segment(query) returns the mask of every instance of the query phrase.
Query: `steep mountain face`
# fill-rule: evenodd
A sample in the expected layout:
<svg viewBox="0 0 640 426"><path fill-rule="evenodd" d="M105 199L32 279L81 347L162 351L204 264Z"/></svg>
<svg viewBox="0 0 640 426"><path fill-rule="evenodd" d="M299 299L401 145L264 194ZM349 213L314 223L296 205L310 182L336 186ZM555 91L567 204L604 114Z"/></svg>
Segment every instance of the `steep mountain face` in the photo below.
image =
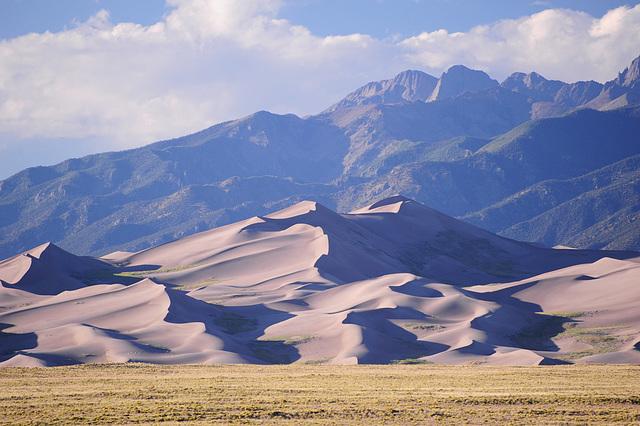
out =
<svg viewBox="0 0 640 426"><path fill-rule="evenodd" d="M552 101L542 101L534 102L532 106L532 118L542 118L558 116L576 109L588 103L601 93L603 85L593 81L582 81L563 85L556 93Z"/></svg>
<svg viewBox="0 0 640 426"><path fill-rule="evenodd" d="M532 102L531 111L531 118L541 118L558 116L571 111L578 107L587 103L597 97L602 91L603 85L593 81L582 81L569 84L555 80L548 80L539 74L533 72L528 74L520 73L515 73L502 82L501 86L505 88L527 96Z"/></svg>
<svg viewBox="0 0 640 426"><path fill-rule="evenodd" d="M293 115L277 115L262 111L243 119L220 125L186 137L150 145L143 150L155 154L160 161L173 163L172 172L186 183L200 184L235 176L245 177L266 175L291 177L302 182L328 182L341 174L339 162L347 152L348 146L347 141L338 129L319 120L311 119L305 120Z"/></svg>
<svg viewBox="0 0 640 426"><path fill-rule="evenodd" d="M428 100L429 102L451 98L461 95L468 92L477 92L488 89L491 89L498 86L498 82L490 78L486 73L477 70L473 70L461 65L457 65L450 68L442 74Z"/></svg>
<svg viewBox="0 0 640 426"><path fill-rule="evenodd" d="M191 232L207 228L231 214L230 220L272 204L277 193L285 198L309 192L321 195L324 185L342 174L341 161L348 148L348 140L337 127L320 120L304 120L292 115L280 116L262 112L234 122L224 123L193 135L128 151L95 155L66 161L56 166L29 169L0 184L1 207L0 236L3 245L12 240L25 240L26 244L41 240L46 235L67 247L76 247L87 252L132 242L143 236L145 245L165 239L178 237L187 230ZM237 216L220 209L233 206L238 211Z"/></svg>
<svg viewBox="0 0 640 426"><path fill-rule="evenodd" d="M555 80L547 80L539 74L534 72L527 74L518 72L511 75L505 81L501 83L501 86L515 92L521 93L538 101L553 101L559 90L568 84Z"/></svg>
<svg viewBox="0 0 640 426"><path fill-rule="evenodd" d="M305 201L266 215L251 218L134 253L116 252L99 259L79 258L49 244L0 263L0 276L14 275L14 280L0 283L0 366L50 366L67 364L140 362L159 363L315 363L338 364L385 363L406 361L454 364L477 363L519 365L570 363L636 363L640 361L637 303L640 299L638 253L548 249L506 239L454 219L407 198L395 196L346 214L338 214L316 202ZM50 277L47 294L32 292L39 284L35 269ZM16 275L13 262L27 256L39 257L43 263L29 263ZM79 283L76 289L60 284L65 281ZM597 325L599 339L588 339Z"/></svg>
<svg viewBox="0 0 640 426"><path fill-rule="evenodd" d="M640 233L637 220L640 215L638 207L640 199L640 179L635 172L633 177L628 177L621 183L616 183L604 188L592 189L533 218L516 224L504 230L501 234L525 239L538 241L548 244L561 240L567 246L578 247L588 240L591 247L612 248L623 246L637 246L640 241ZM599 242L594 245L593 241ZM586 210L589 214L585 215Z"/></svg>
<svg viewBox="0 0 640 426"><path fill-rule="evenodd" d="M637 247L640 243L640 229L636 222L639 203L640 156L635 155L577 178L547 180L533 185L508 197L501 201L464 217L468 221L486 229L490 229L512 238L528 241L539 241L545 244L552 245L559 241L568 246L591 246L597 248Z"/></svg>
<svg viewBox="0 0 640 426"><path fill-rule="evenodd" d="M360 105L375 104L392 104L419 101L424 101L431 95L438 79L424 72L413 70L408 70L399 74L392 79L369 83L349 94L341 101L328 109L327 112L331 112L342 109Z"/></svg>
<svg viewBox="0 0 640 426"><path fill-rule="evenodd" d="M435 102L417 102L406 104L372 106L368 108L353 108L328 114L323 116L336 126L341 127L350 140L350 148L344 160L344 175L350 177L373 176L385 171L398 155L403 156L408 150L420 156L425 155L444 141L457 137L486 138L502 133L527 120L530 106L526 98L521 95L499 88L479 92L466 93L458 97Z"/></svg>
<svg viewBox="0 0 640 426"><path fill-rule="evenodd" d="M603 86L595 82L564 83L547 80L537 74L515 74L499 85L484 73L455 65L438 80L420 71L406 71L392 79L366 85L320 115L304 118L260 112L239 120L220 124L195 134L123 152L106 153L69 160L54 166L30 168L0 182L0 256L8 256L51 239L64 248L95 255L119 249L137 250L307 199L314 199L345 212L376 198L402 192L450 214L480 220L475 213L494 211L513 197L548 180L570 180L602 169L604 173L614 173L606 167L638 153L638 125L637 94L638 59L614 80ZM582 204L586 211L571 213L582 216L581 226L556 231L553 220L543 221L549 229L542 233L526 231L527 227L513 228L545 212L525 203L516 221L492 213L483 224L497 232L554 245L579 242L581 247L639 248L629 233L636 204L634 193L626 193L611 215L620 214L616 222L594 203ZM596 200L600 193L594 184L573 196L590 193ZM594 102L602 111L582 110ZM549 212L559 204L542 203Z"/></svg>
<svg viewBox="0 0 640 426"><path fill-rule="evenodd" d="M340 208L396 193L404 193L451 214L462 216L493 231L504 232L521 221L555 207L563 201L550 197L545 204L535 200L509 208L506 200L525 194L528 188L550 180L576 178L605 167L601 173L613 180L618 169L606 166L640 154L637 136L640 131L640 107L603 112L584 110L562 117L528 122L507 133L484 144L471 155L454 161L414 161L396 166L385 174L345 190L337 196ZM568 244L571 232L562 232L543 239L543 234L506 234L527 240L543 242L547 244ZM587 226L595 224L598 217L602 220L605 211L600 207L600 214L594 214L594 205L580 212L584 217L579 228L576 220L572 220L573 229L580 233ZM632 185L620 199L618 204L611 204L612 209L635 206L637 197L633 195L635 190ZM575 197L599 188L599 181L585 178L583 186L577 187ZM612 240L603 245L616 248L626 247L621 240ZM594 232L592 241L582 247L603 246ZM563 225L549 222L549 226L558 229ZM629 167L634 168L636 163L631 162Z"/></svg>
<svg viewBox="0 0 640 426"><path fill-rule="evenodd" d="M587 107L602 109L613 109L635 104L640 100L640 56L632 62L630 66L620 73L617 78L606 83L598 96L586 104Z"/></svg>
<svg viewBox="0 0 640 426"><path fill-rule="evenodd" d="M636 89L640 88L640 56L631 62L633 63L621 73L616 80L616 83L621 86L632 89Z"/></svg>
<svg viewBox="0 0 640 426"><path fill-rule="evenodd" d="M604 112L590 110L581 110L560 118L552 118L528 122L497 138L481 148L478 154L506 160L521 177L523 181L532 181L544 178L564 178L583 174L637 153L640 149L640 145L633 142L640 131L640 107Z"/></svg>

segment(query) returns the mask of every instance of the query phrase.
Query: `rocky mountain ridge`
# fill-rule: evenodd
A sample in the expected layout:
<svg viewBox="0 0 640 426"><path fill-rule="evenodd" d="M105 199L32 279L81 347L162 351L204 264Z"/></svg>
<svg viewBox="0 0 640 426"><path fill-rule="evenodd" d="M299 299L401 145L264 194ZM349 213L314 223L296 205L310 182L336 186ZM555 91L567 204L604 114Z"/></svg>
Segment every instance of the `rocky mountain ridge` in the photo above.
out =
<svg viewBox="0 0 640 426"><path fill-rule="evenodd" d="M550 245L560 244L621 249L639 249L640 231L632 224L638 208L632 171L618 177L604 175L619 170L613 165L639 154L638 137L638 58L616 78L603 85L594 82L562 83L547 80L537 74L515 74L499 84L482 72L455 66L438 79L418 71L407 71L390 80L365 85L323 113L306 118L263 111L241 119L217 125L194 134L127 151L98 154L66 161L54 166L30 168L0 182L0 258L51 240L68 250L96 255L119 249L137 250L310 198L343 212L395 193L403 193L453 216L463 217L495 232ZM570 200L564 196L547 197L541 190L554 180L567 181L580 180L580 192L571 194L573 222L580 226L560 231L551 212ZM604 195L598 186L603 179L625 188L615 203L607 205L597 200ZM539 202L513 203L522 192L539 196ZM523 210L514 216L499 213L504 204ZM545 233L532 232L526 223L544 223ZM594 202L578 202L583 194ZM589 180L594 172L600 178Z"/></svg>

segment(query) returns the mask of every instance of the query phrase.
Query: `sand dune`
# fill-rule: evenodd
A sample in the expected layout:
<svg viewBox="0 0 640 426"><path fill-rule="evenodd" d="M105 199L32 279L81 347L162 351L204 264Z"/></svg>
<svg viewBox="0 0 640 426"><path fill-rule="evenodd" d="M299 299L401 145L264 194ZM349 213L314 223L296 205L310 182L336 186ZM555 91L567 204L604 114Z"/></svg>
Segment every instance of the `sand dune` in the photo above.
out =
<svg viewBox="0 0 640 426"><path fill-rule="evenodd" d="M336 213L315 202L304 202L262 217L255 217L136 253L116 252L99 259L78 257L48 243L0 263L0 365L54 365L95 362L210 363L362 363L429 362L453 364L478 363L513 365L588 362L640 363L640 312L636 307L640 299L640 264L635 253L549 249L501 238L397 195L345 215Z"/></svg>
<svg viewBox="0 0 640 426"><path fill-rule="evenodd" d="M33 293L54 295L62 291L80 288L85 286L77 277L88 271L95 271L108 268L108 264L93 258L73 256L51 243L45 243L21 254L0 262L0 283L6 287L13 287Z"/></svg>
<svg viewBox="0 0 640 426"><path fill-rule="evenodd" d="M72 291L67 291L21 308L14 309L0 313L0 323L5 324L4 335L17 337L4 339L3 352L13 351L21 355L17 360L10 359L9 364L36 364L53 365L86 362L195 362L200 363L253 361L251 356L246 357L224 349L230 346L237 351L239 346L207 331L208 325L201 322L185 322L180 317L174 319L173 311L185 309L180 298L171 298L165 287L147 278L129 286L116 284L91 286ZM202 318L216 315L215 306L200 313Z"/></svg>

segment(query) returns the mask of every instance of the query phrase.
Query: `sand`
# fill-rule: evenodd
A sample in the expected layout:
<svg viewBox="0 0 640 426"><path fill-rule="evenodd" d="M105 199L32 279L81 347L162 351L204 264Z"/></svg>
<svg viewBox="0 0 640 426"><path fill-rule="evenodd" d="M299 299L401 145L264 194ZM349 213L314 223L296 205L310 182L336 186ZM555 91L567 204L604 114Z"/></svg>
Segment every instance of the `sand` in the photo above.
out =
<svg viewBox="0 0 640 426"><path fill-rule="evenodd" d="M277 212L213 229L136 253L116 252L98 259L75 256L48 242L0 263L0 366L47 366L84 363L313 363L346 364L414 362L457 364L527 365L569 363L639 363L640 355L640 262L637 253L544 248L499 237L397 195L345 215L308 200Z"/></svg>

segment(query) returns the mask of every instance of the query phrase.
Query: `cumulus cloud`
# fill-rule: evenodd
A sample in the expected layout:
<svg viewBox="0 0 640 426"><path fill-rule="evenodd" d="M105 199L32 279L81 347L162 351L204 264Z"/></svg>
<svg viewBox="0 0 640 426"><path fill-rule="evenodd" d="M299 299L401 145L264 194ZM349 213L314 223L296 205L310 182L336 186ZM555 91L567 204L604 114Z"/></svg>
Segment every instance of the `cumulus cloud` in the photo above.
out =
<svg viewBox="0 0 640 426"><path fill-rule="evenodd" d="M578 11L551 9L533 15L473 28L467 32L451 33L445 30L427 32L402 40L380 40L364 34L320 37L303 26L278 18L281 0L166 0L172 8L160 22L147 26L130 23L113 24L105 10L71 29L55 33L32 34L0 41L0 151L15 152L22 140L32 141L24 147L38 146L33 141L68 140L78 144L89 141L98 149L129 147L198 130L212 124L263 109L304 114L318 112L366 81L388 77L406 68L419 68L437 74L456 62L486 70L498 79L516 70L535 70L551 78L609 80L640 52L640 6L614 9L599 19Z"/></svg>
<svg viewBox="0 0 640 426"><path fill-rule="evenodd" d="M215 122L267 108L282 112L313 112L372 74L384 75L389 67L381 58L387 47L370 37L358 34L332 37L316 37L305 28L276 18L279 2L254 0L169 0L175 9L160 22L150 26L125 23L113 26L106 11L102 11L76 28L58 33L32 34L0 42L0 132L21 137L71 138L108 137L117 145L125 146L192 131Z"/></svg>
<svg viewBox="0 0 640 426"><path fill-rule="evenodd" d="M505 20L489 25L476 27L467 32L450 33L445 30L423 33L399 42L408 52L409 60L432 70L438 70L455 62L486 70L498 78L502 78L515 71L536 71L548 77L567 81L586 80L606 81L612 79L640 53L640 5L633 7L621 7L610 11L600 18L595 18L584 12L562 9L550 9L518 19Z"/></svg>

